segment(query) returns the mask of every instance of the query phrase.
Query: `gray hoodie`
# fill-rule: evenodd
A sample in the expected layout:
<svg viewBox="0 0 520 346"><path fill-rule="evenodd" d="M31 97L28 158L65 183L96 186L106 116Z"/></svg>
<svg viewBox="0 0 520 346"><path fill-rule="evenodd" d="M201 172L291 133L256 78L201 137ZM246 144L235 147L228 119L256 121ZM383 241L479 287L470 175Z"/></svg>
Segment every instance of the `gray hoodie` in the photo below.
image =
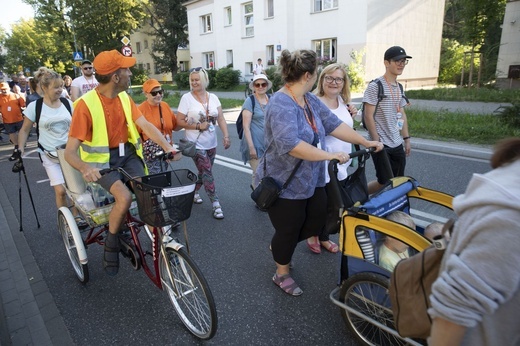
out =
<svg viewBox="0 0 520 346"><path fill-rule="evenodd" d="M454 208L459 217L441 267L441 274L432 287L431 303L433 307L428 311L432 318L439 317L468 328L463 339L463 345L520 345L520 159L513 163L496 169L485 174L474 174L465 193L454 198Z"/></svg>

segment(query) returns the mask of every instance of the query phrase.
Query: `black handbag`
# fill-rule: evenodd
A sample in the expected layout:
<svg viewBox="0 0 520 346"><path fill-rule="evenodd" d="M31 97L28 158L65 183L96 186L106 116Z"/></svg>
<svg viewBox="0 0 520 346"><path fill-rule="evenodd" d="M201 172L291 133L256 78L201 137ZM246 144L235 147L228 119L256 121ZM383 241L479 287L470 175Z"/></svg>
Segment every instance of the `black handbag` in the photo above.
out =
<svg viewBox="0 0 520 346"><path fill-rule="evenodd" d="M273 178L268 176L264 176L257 187L253 191L251 194L251 197L255 202L258 208L263 211L267 211L276 201L288 185L303 161L304 160L300 160L293 170L291 174L284 184L280 188L280 186ZM266 160L264 157L264 174L266 170Z"/></svg>

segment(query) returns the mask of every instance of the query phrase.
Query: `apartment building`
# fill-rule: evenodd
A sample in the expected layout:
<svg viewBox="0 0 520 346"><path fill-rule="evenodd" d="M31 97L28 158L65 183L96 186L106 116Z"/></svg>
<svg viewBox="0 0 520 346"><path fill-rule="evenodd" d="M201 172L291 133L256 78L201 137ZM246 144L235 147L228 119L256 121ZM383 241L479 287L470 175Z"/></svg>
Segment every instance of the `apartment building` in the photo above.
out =
<svg viewBox="0 0 520 346"><path fill-rule="evenodd" d="M147 34L151 29L148 22L146 24L137 31L130 35L130 39L134 57L136 58L136 65L144 70L148 71L148 76L157 80L163 83L172 82L172 73L161 73L154 62L151 54L154 41L154 37ZM188 47L182 47L177 50L177 54L179 71L185 71L189 69L190 59L190 53Z"/></svg>
<svg viewBox="0 0 520 346"><path fill-rule="evenodd" d="M497 77L497 84L500 88L507 89L520 89L520 0L508 0L502 26L502 32L498 58L496 75Z"/></svg>
<svg viewBox="0 0 520 346"><path fill-rule="evenodd" d="M407 88L435 85L438 77L444 8L444 0L244 0L191 0L184 3L187 9L190 41L190 66L201 66L205 68L219 68L230 66L241 71L243 80L249 80L252 76L252 66L261 57L265 66L275 64L283 49L314 49L323 61L333 60L348 64L351 60L351 51L363 51L366 82L384 73L383 54L388 47L396 45L402 46L412 58L400 80Z"/></svg>

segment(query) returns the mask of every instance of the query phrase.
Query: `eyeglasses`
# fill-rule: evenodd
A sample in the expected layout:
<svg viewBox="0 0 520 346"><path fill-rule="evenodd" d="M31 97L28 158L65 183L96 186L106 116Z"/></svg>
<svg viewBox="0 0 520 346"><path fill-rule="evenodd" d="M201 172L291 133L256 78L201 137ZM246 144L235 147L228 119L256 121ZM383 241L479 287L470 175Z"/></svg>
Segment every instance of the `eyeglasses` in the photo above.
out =
<svg viewBox="0 0 520 346"><path fill-rule="evenodd" d="M158 94L163 95L164 91L165 90L161 89L156 91L151 91L150 94L155 97Z"/></svg>
<svg viewBox="0 0 520 346"><path fill-rule="evenodd" d="M188 71L191 73L192 72L197 72L203 69L202 67L198 67L194 68L192 68Z"/></svg>
<svg viewBox="0 0 520 346"><path fill-rule="evenodd" d="M264 82L265 83L255 83L254 86L258 88L263 88L267 87L268 84Z"/></svg>
<svg viewBox="0 0 520 346"><path fill-rule="evenodd" d="M343 84L345 80L344 78L338 77L335 78L330 76L325 76L324 79L327 83L332 84L334 82L339 85L339 84Z"/></svg>
<svg viewBox="0 0 520 346"><path fill-rule="evenodd" d="M404 59L400 59L402 60L391 60L394 61L396 65L403 66L407 65L409 61L410 60Z"/></svg>
<svg viewBox="0 0 520 346"><path fill-rule="evenodd" d="M90 70L94 67L91 66L89 67L84 67L81 69L86 70Z"/></svg>

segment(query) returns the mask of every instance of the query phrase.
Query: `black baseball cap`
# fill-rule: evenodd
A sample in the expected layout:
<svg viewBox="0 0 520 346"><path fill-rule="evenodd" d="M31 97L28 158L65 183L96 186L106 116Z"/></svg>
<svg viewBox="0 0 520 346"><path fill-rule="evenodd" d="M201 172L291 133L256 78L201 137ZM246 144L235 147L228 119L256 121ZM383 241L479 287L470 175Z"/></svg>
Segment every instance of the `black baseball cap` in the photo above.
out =
<svg viewBox="0 0 520 346"><path fill-rule="evenodd" d="M394 46L387 49L384 55L384 60L390 61L391 60L400 60L404 58L411 59L412 57L407 55L405 51L402 47L398 46Z"/></svg>
<svg viewBox="0 0 520 346"><path fill-rule="evenodd" d="M92 65L92 62L89 60L83 60L81 64L81 66L85 64L89 64Z"/></svg>

